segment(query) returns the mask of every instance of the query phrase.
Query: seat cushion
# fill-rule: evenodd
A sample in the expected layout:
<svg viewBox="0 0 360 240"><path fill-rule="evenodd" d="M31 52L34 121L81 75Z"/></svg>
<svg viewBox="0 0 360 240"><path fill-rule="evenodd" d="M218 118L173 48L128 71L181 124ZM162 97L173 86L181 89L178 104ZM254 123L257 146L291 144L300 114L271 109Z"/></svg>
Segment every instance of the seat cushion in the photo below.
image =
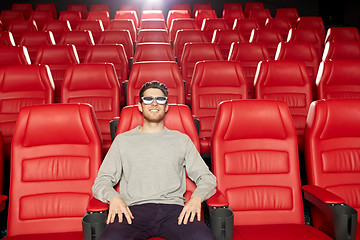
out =
<svg viewBox="0 0 360 240"><path fill-rule="evenodd" d="M316 229L311 226L303 224L280 224L276 225L260 225L238 226L234 226L234 233L233 240L245 240L249 239L254 240L264 240L262 239L271 240L304 240L302 239L311 240L332 240L329 236L322 232Z"/></svg>

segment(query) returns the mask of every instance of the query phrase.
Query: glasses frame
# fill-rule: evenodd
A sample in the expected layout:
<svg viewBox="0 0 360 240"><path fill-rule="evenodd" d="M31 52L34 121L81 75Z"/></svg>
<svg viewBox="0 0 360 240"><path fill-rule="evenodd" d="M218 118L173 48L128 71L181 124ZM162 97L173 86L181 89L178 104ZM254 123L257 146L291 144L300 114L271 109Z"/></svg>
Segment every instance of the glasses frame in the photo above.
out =
<svg viewBox="0 0 360 240"><path fill-rule="evenodd" d="M157 104L161 105L165 105L167 103L168 97L164 96L154 97L148 96L145 96L141 97L142 101L145 105L149 105L153 103L154 99L157 103ZM151 102L150 103L150 99L144 99L146 98L151 98ZM166 100L162 100L163 97ZM161 100L159 99L160 97L161 99Z"/></svg>

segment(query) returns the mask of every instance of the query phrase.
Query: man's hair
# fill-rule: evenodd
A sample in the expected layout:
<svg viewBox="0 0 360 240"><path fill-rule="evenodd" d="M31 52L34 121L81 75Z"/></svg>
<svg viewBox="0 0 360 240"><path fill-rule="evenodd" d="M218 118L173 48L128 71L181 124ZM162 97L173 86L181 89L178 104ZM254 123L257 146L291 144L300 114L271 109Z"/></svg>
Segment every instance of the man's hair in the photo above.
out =
<svg viewBox="0 0 360 240"><path fill-rule="evenodd" d="M168 96L168 90L165 84L161 83L158 81L152 81L144 84L141 88L139 93L140 101L141 103L142 101L141 97L142 98L144 93L147 89L154 88L161 90L166 97Z"/></svg>

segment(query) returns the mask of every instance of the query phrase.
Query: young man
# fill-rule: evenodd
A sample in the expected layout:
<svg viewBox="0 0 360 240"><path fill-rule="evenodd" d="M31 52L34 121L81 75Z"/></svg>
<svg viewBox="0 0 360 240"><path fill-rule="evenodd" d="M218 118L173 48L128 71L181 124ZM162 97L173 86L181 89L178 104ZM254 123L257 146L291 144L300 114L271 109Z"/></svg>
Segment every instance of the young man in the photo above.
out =
<svg viewBox="0 0 360 240"><path fill-rule="evenodd" d="M164 125L164 118L168 109L167 100L168 92L166 86L156 81L152 81L143 85L140 91L140 102L138 107L143 116L143 125L124 133L120 134L116 137L105 158L93 187L93 193L96 198L110 204L106 228L100 238L104 240L113 239L121 240L140 239L147 239L151 237L160 237L170 240L211 240L215 239L211 231L200 218L201 212L201 203L215 193L216 179L206 165L189 137L185 134L167 129ZM196 183L197 187L188 202L184 205L183 195L186 189L186 179L185 168L189 177ZM115 191L113 187L120 181L120 192Z"/></svg>

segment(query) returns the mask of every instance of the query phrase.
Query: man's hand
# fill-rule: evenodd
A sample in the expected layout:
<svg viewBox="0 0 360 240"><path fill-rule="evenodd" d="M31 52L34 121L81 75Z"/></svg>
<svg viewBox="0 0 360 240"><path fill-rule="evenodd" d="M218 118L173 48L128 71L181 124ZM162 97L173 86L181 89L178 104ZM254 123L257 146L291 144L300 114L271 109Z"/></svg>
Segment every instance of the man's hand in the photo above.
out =
<svg viewBox="0 0 360 240"><path fill-rule="evenodd" d="M193 222L195 218L196 214L197 216L197 220L200 221L201 219L201 197L194 195L190 198L190 199L185 205L183 209L178 218L178 225L181 225L182 223L187 224L189 219L190 222Z"/></svg>
<svg viewBox="0 0 360 240"><path fill-rule="evenodd" d="M110 200L109 212L107 220L107 224L112 223L113 223L116 216L117 214L119 222L122 222L123 220L123 214L127 220L128 223L131 224L134 218L129 208L126 204L121 197L115 197Z"/></svg>

